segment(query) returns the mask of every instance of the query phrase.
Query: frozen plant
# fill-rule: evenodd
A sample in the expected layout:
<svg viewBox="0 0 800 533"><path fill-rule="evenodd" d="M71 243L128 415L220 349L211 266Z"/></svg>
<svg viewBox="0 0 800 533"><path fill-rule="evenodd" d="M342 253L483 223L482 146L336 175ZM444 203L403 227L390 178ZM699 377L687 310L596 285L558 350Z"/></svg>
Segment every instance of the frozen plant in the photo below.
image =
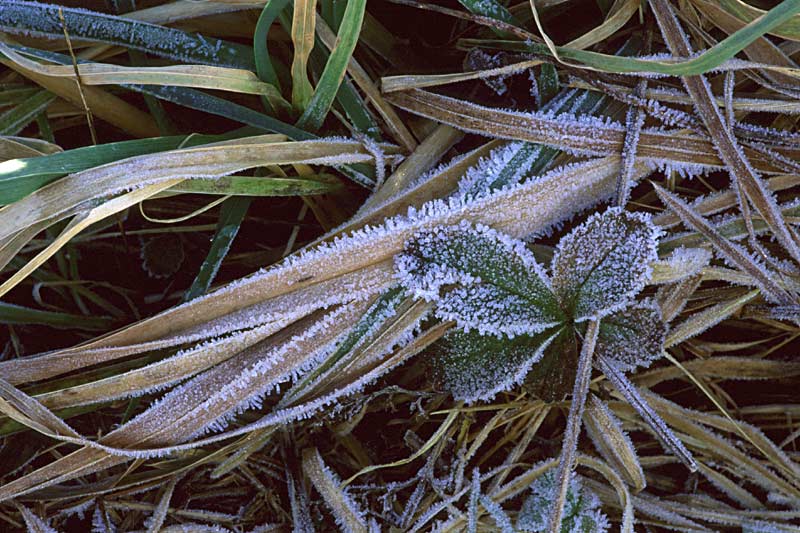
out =
<svg viewBox="0 0 800 533"><path fill-rule="evenodd" d="M595 356L611 359L622 370L648 365L661 354L666 329L657 306L648 301L634 301L652 274L650 264L657 259L656 244L661 231L645 215L612 208L592 216L560 241L548 275L524 243L490 228L464 222L456 226L440 227L418 233L395 260L399 281L409 293L436 303L435 315L442 320L453 320L459 328L447 335L433 359L437 377L443 387L459 399L469 402L488 399L524 381L528 390L549 401L561 400L574 386L579 340L585 333L589 320L600 320Z"/></svg>
<svg viewBox="0 0 800 533"><path fill-rule="evenodd" d="M565 509L561 521L560 533L603 533L608 531L610 526L608 519L600 510L600 502L596 495L584 488L577 477L573 474L570 481L567 493ZM549 507L553 499L556 488L555 483L555 473L552 469L535 480L530 488L531 493L524 502L518 516L516 526L518 531L536 533L544 532L547 528Z"/></svg>

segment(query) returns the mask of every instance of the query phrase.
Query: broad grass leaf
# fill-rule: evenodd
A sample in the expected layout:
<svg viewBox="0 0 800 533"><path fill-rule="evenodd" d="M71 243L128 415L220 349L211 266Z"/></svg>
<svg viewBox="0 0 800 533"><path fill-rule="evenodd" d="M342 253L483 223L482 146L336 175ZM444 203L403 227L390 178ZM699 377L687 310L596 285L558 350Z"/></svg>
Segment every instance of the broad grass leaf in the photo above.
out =
<svg viewBox="0 0 800 533"><path fill-rule="evenodd" d="M564 310L577 321L583 321L595 315L603 316L623 307L644 287L651 274L650 263L657 260L657 243L660 231L645 214L624 212L621 208L611 208L604 212L594 214L560 241L553 262L553 288Z"/></svg>
<svg viewBox="0 0 800 533"><path fill-rule="evenodd" d="M664 347L667 329L661 315L660 309L653 302L648 301L629 306L606 317L602 320L595 353L612 359L617 362L619 367L626 371L642 366L647 367L655 360L661 357L661 353Z"/></svg>
<svg viewBox="0 0 800 533"><path fill-rule="evenodd" d="M510 335L537 333L562 321L563 317L544 271L524 244L490 228L462 222L459 226L438 227L418 233L396 260L396 266L401 284L414 295L438 303L436 315L445 320L453 320L465 330L478 330L481 334ZM453 290L445 291L445 285L458 284Z"/></svg>
<svg viewBox="0 0 800 533"><path fill-rule="evenodd" d="M498 393L507 390L524 379L531 367L540 360L545 350L558 334L556 327L536 335L521 335L510 339L489 335L480 335L475 332L452 331L438 345L432 364L436 381L457 399L469 402L491 399Z"/></svg>

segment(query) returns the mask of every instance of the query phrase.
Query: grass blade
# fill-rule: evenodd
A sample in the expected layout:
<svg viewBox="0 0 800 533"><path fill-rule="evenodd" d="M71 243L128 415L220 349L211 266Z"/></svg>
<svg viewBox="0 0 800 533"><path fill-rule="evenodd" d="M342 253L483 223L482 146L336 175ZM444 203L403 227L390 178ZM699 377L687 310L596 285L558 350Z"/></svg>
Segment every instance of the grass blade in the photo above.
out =
<svg viewBox="0 0 800 533"><path fill-rule="evenodd" d="M302 115L296 125L305 130L316 131L321 126L335 97L346 71L349 62L358 40L366 6L366 0L350 0L347 4L342 23L333 49L311 97Z"/></svg>

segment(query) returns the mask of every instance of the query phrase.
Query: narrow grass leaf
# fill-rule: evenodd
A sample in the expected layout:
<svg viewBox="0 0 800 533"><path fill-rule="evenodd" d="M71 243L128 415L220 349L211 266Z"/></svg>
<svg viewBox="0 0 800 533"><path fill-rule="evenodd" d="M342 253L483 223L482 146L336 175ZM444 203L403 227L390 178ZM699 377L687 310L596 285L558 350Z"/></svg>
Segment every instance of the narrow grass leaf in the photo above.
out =
<svg viewBox="0 0 800 533"><path fill-rule="evenodd" d="M23 102L0 114L0 135L16 135L29 124L51 104L57 97L47 90L40 90L27 99Z"/></svg>
<svg viewBox="0 0 800 533"><path fill-rule="evenodd" d="M313 88L308 77L308 62L314 43L316 12L316 0L295 0L291 29L291 36L294 49L293 61L291 66L292 86L292 105L297 110L302 111L306 109L313 92Z"/></svg>
<svg viewBox="0 0 800 533"><path fill-rule="evenodd" d="M762 289L767 296L782 304L791 304L796 300L774 280L774 276L755 260L752 255L740 246L723 237L708 221L675 195L656 185L652 184L662 202L680 217L685 224L699 232L704 236L729 260L749 275L757 286Z"/></svg>
<svg viewBox="0 0 800 533"><path fill-rule="evenodd" d="M345 491L339 487L340 483L339 479L324 462L316 448L309 448L303 451L302 458L303 471L313 484L334 515L337 525L348 533L367 533L367 523L365 514Z"/></svg>
<svg viewBox="0 0 800 533"><path fill-rule="evenodd" d="M12 34L40 36L61 41L64 30L58 11L62 11L65 24L72 38L100 43L124 46L177 61L229 66L234 68L253 69L253 54L249 47L197 34L192 34L175 29L122 17L114 16L78 8L71 8L20 0L1 0L0 5L0 28Z"/></svg>
<svg viewBox="0 0 800 533"><path fill-rule="evenodd" d="M189 301L207 292L234 240L245 217L252 199L248 197L234 197L226 200L222 205L216 231L211 243L211 247L194 280L184 296L184 301Z"/></svg>
<svg viewBox="0 0 800 533"><path fill-rule="evenodd" d="M17 325L34 324L39 324L61 329L69 329L74 328L82 330L108 330L114 324L114 320L106 317L86 316L61 312L40 310L4 302L0 302L0 323Z"/></svg>
<svg viewBox="0 0 800 533"><path fill-rule="evenodd" d="M366 0L353 0L348 2L336 42L312 95L302 115L297 123L298 127L311 131L317 131L322 124L339 89L359 37L366 6Z"/></svg>

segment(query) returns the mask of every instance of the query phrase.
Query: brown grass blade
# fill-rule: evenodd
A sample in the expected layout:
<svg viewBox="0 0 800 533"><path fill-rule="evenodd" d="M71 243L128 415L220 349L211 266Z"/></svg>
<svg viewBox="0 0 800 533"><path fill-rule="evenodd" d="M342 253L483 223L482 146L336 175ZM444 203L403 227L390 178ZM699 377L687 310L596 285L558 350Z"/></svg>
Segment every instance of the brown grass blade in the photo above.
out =
<svg viewBox="0 0 800 533"><path fill-rule="evenodd" d="M387 95L387 100L393 104L414 113L452 126L458 129L487 136L546 144L569 150L585 151L597 154L618 154L622 151L625 135L624 127L612 125L565 122L545 115L528 114L480 106L470 102L451 98L420 90L412 90ZM689 133L644 131L640 133L637 157L647 160L681 163L721 169L725 164L717 152L712 142ZM745 147L744 152L759 171L771 173L782 172L769 159ZM790 158L800 157L800 152L782 147L776 147L776 152Z"/></svg>

